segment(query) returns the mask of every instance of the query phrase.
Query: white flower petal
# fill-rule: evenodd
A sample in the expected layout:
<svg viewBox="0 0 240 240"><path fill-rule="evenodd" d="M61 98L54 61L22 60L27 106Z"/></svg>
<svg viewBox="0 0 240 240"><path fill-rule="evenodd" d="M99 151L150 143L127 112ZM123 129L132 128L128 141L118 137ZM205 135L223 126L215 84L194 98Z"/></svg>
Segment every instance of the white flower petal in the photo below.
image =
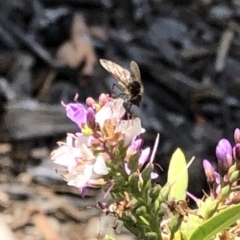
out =
<svg viewBox="0 0 240 240"><path fill-rule="evenodd" d="M85 165L84 171L84 175L87 180L89 181L91 179L93 171L93 165Z"/></svg>
<svg viewBox="0 0 240 240"><path fill-rule="evenodd" d="M90 149L84 144L82 144L81 148L81 152L86 159L86 160L91 161L95 161L96 158L93 154L91 150L92 149Z"/></svg>
<svg viewBox="0 0 240 240"><path fill-rule="evenodd" d="M120 122L117 128L116 127L116 132L119 131L123 133L124 137L124 141L125 145L129 145L130 143L134 138L142 133L141 122L140 118L135 118L134 120L130 120L120 121Z"/></svg>
<svg viewBox="0 0 240 240"><path fill-rule="evenodd" d="M65 167L68 168L68 171L71 171L71 168L75 167L77 163L79 158L81 158L81 153L79 149L71 148L70 148L67 146L61 146L54 152L51 158L54 163Z"/></svg>
<svg viewBox="0 0 240 240"><path fill-rule="evenodd" d="M95 115L96 122L98 122L101 129L103 126L105 121L108 119L118 120L122 118L122 117L125 113L126 110L125 109L123 106L124 100L120 98L107 102Z"/></svg>
<svg viewBox="0 0 240 240"><path fill-rule="evenodd" d="M88 181L85 177L84 175L74 175L76 176L72 176L70 180L69 180L67 184L70 186L73 186L78 188L82 188L86 186Z"/></svg>
<svg viewBox="0 0 240 240"><path fill-rule="evenodd" d="M102 156L98 156L95 163L93 167L93 171L97 174L100 175L104 175L108 174L108 170L103 157Z"/></svg>
<svg viewBox="0 0 240 240"><path fill-rule="evenodd" d="M79 147L83 144L87 145L87 146L89 145L89 141L90 137L88 136L86 136L81 133L76 133L77 139L75 141L75 147Z"/></svg>

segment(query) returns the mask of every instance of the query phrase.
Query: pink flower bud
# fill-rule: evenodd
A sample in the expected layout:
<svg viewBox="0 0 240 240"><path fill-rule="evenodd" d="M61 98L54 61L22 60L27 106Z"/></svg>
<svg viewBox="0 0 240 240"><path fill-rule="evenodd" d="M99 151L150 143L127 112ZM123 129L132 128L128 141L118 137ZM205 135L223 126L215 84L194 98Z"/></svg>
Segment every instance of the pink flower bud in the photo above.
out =
<svg viewBox="0 0 240 240"><path fill-rule="evenodd" d="M234 139L236 144L239 143L240 143L240 129L238 128L236 128L234 132Z"/></svg>
<svg viewBox="0 0 240 240"><path fill-rule="evenodd" d="M104 106L109 100L109 95L107 94L102 93L99 97L99 104L100 106Z"/></svg>
<svg viewBox="0 0 240 240"><path fill-rule="evenodd" d="M95 100L91 97L88 97L86 100L86 104L90 107L91 107L95 104L96 104Z"/></svg>
<svg viewBox="0 0 240 240"><path fill-rule="evenodd" d="M92 107L89 107L87 110L87 123L88 125L92 130L95 126L95 112Z"/></svg>
<svg viewBox="0 0 240 240"><path fill-rule="evenodd" d="M238 143L234 146L233 151L233 155L236 162L237 169L240 169L240 143Z"/></svg>
<svg viewBox="0 0 240 240"><path fill-rule="evenodd" d="M216 148L216 155L218 159L219 173L220 171L221 176L225 175L230 167L232 166L232 147L230 143L227 139L221 139L218 144Z"/></svg>
<svg viewBox="0 0 240 240"><path fill-rule="evenodd" d="M215 182L215 178L214 169L209 161L205 159L203 162L203 165L206 177L207 177L207 182L211 185Z"/></svg>

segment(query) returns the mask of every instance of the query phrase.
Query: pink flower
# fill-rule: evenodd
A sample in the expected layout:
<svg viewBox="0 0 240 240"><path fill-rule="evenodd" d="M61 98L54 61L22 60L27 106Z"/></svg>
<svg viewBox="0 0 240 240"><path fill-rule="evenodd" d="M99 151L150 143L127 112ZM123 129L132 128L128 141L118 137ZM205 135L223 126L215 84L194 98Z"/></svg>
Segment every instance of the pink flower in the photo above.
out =
<svg viewBox="0 0 240 240"><path fill-rule="evenodd" d="M53 151L51 154L51 160L55 163L59 165L63 166L70 169L76 166L77 163L79 158L83 157L82 156L80 149L74 147L73 145L74 141L72 135L69 134L66 139L66 143L58 143L61 145L58 149Z"/></svg>
<svg viewBox="0 0 240 240"><path fill-rule="evenodd" d="M143 141L144 140L140 139L134 140L136 139L132 140L132 142L129 148L130 149L137 151L138 150L141 148Z"/></svg>
<svg viewBox="0 0 240 240"><path fill-rule="evenodd" d="M83 165L77 166L76 168L72 169L72 171L65 175L64 174L64 178L68 183L68 185L77 187L78 188L79 188L81 192L85 187L89 186L94 187L98 187L103 184L106 183L102 180L102 176L108 174L108 170L106 166L105 162L102 156L98 156L95 161L93 161L90 163Z"/></svg>
<svg viewBox="0 0 240 240"><path fill-rule="evenodd" d="M142 139L136 139L138 140L133 139L131 144L128 148L126 153L125 162L128 162L130 157L136 153L141 147L142 143Z"/></svg>
<svg viewBox="0 0 240 240"><path fill-rule="evenodd" d="M68 134L68 135L66 139L66 143L60 143L61 145L58 149L52 152L51 157L52 161L57 164L66 167L68 171L70 171L74 168L82 161L90 161L94 159L95 159L95 157L91 151L87 146L89 144L89 140L90 138L85 136L80 133L79 132L76 136L72 134Z"/></svg>
<svg viewBox="0 0 240 240"><path fill-rule="evenodd" d="M62 105L65 106L66 110L67 117L71 119L74 122L81 128L84 123L85 125L87 118L87 111L83 104L77 103L73 103L67 104L67 105L62 102Z"/></svg>
<svg viewBox="0 0 240 240"><path fill-rule="evenodd" d="M150 148L147 148L141 151L142 139L138 139L136 140L134 139L129 147L128 147L125 159L124 158L125 165L124 163L125 170L128 175L132 172L131 171L128 166L128 162L130 157L135 154L139 151L140 152L141 150L140 158L139 156L138 163L138 169L140 170L144 163L148 160L150 152Z"/></svg>
<svg viewBox="0 0 240 240"><path fill-rule="evenodd" d="M51 157L53 162L66 168L67 173L62 176L68 183L68 185L74 186L79 188L81 192L83 188L87 186L97 187L105 183L102 178L102 176L108 174L108 170L105 163L103 156L99 155L96 157L89 146L90 145L91 137L87 137L80 133L75 134L77 135L69 134L68 135L65 143L60 143L61 145L58 149L52 152Z"/></svg>

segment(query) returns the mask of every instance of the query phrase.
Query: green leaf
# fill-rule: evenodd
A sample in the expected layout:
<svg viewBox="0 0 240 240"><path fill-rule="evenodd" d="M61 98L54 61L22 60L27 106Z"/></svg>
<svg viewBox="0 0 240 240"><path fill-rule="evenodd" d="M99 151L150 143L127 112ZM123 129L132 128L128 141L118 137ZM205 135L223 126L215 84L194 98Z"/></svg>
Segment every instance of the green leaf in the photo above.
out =
<svg viewBox="0 0 240 240"><path fill-rule="evenodd" d="M175 152L173 154L170 163L168 173L168 181L171 185L171 191L170 189L169 199L184 200L186 197L186 192L188 185L188 178L187 165L185 157L183 153L180 148L177 148Z"/></svg>
<svg viewBox="0 0 240 240"><path fill-rule="evenodd" d="M197 228L192 234L189 239L190 240L208 240L218 233L224 230L236 222L240 217L240 204L237 205L233 206L232 206L220 212L214 216L212 217Z"/></svg>

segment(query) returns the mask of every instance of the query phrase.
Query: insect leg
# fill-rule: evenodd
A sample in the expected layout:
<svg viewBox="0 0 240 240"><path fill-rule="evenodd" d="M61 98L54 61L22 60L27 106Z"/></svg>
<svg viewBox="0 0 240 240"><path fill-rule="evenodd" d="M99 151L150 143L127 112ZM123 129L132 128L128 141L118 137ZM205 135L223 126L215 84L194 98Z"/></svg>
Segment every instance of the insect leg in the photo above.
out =
<svg viewBox="0 0 240 240"><path fill-rule="evenodd" d="M112 90L111 88L112 93L112 97L115 97L113 98L118 97L115 93L114 88L116 88L120 90L122 92L124 92L124 89L120 86L115 83L112 85Z"/></svg>

